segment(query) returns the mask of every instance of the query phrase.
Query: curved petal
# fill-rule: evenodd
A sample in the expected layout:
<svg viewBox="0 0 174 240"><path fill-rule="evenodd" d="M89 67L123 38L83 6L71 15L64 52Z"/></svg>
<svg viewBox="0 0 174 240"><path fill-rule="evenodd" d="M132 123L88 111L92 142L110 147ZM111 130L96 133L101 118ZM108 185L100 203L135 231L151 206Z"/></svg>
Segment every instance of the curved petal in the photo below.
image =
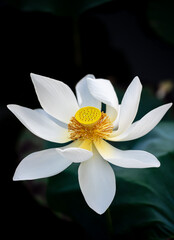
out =
<svg viewBox="0 0 174 240"><path fill-rule="evenodd" d="M120 134L129 128L129 127L133 121L137 113L138 108L141 94L142 88L142 86L138 77L135 77L131 83L128 87L124 95L121 103L119 120L119 124L117 132L117 134Z"/></svg>
<svg viewBox="0 0 174 240"><path fill-rule="evenodd" d="M68 124L71 117L75 115L79 108L74 94L70 88L67 85L60 81L57 81L53 79L34 74L31 74L31 76L35 89L36 92L41 105L46 112L54 117L59 120Z"/></svg>
<svg viewBox="0 0 174 240"><path fill-rule="evenodd" d="M149 132L159 123L162 118L166 113L172 105L172 103L168 103L170 104L165 104L159 107L154 109L148 113L142 118L138 121L132 124L129 129L122 134L118 136L115 136L108 138L108 140L113 141L126 141L136 139L143 136Z"/></svg>
<svg viewBox="0 0 174 240"><path fill-rule="evenodd" d="M102 102L105 104L106 104L106 112L111 119L111 121L114 121L116 118L118 111L118 99L114 89L110 81L109 80L101 79L93 79L89 77L87 79L87 83L89 90L93 97Z"/></svg>
<svg viewBox="0 0 174 240"><path fill-rule="evenodd" d="M118 108L117 111L112 107L108 105L106 105L106 113L109 117L112 123L114 123L116 119L118 116ZM115 129L115 126L114 127Z"/></svg>
<svg viewBox="0 0 174 240"><path fill-rule="evenodd" d="M111 106L110 114L108 114L107 110L106 112L110 117L112 123L114 127L114 129L118 129L119 120L120 110L120 104L118 107L117 114L114 110L113 112L113 108ZM108 110L108 106L107 104L107 108ZM115 130L114 132L116 132Z"/></svg>
<svg viewBox="0 0 174 240"><path fill-rule="evenodd" d="M110 81L109 80L101 79L95 79L88 77L87 80L87 84L90 92L93 96L93 97L106 104L112 107L117 109L118 107L118 100L114 89Z"/></svg>
<svg viewBox="0 0 174 240"><path fill-rule="evenodd" d="M95 143L97 149L103 158L111 163L120 167L129 168L140 168L159 167L160 165L160 163L155 156L147 152L138 150L128 150L124 151L117 149L108 143L103 140L100 143L98 142Z"/></svg>
<svg viewBox="0 0 174 240"><path fill-rule="evenodd" d="M13 180L29 180L42 178L49 177L55 175L59 173L68 167L72 162L63 157L62 153L61 155L54 147L54 149L50 149L37 152L31 154L26 157L21 161L16 170L14 175Z"/></svg>
<svg viewBox="0 0 174 240"><path fill-rule="evenodd" d="M77 83L76 88L76 93L79 105L82 109L82 107L90 106L97 107L95 108L101 109L101 102L97 100L97 99L92 96L88 89L87 82L87 78L90 77L91 79L95 79L96 78L92 75L87 75Z"/></svg>
<svg viewBox="0 0 174 240"><path fill-rule="evenodd" d="M104 213L111 203L115 195L116 189L115 176L113 170L109 164L103 159L101 157L97 152L96 149L94 152L94 156L90 159L80 164L78 172L79 182L82 193L89 207L99 214L100 214Z"/></svg>
<svg viewBox="0 0 174 240"><path fill-rule="evenodd" d="M77 163L85 161L89 159L93 156L93 152L83 148L81 148L81 141L77 141L79 140L75 141L66 146L61 148L56 148L57 152L65 158L72 162Z"/></svg>
<svg viewBox="0 0 174 240"><path fill-rule="evenodd" d="M68 129L65 128L57 124L50 118L45 114L44 114L40 111L31 109L17 105L8 105L9 110L11 110L14 115L23 123L25 127L29 129L33 134L37 135L37 136L49 141L54 142L64 143L70 141L69 136Z"/></svg>
<svg viewBox="0 0 174 240"><path fill-rule="evenodd" d="M46 115L46 117L50 119L58 125L66 129L68 128L68 125L65 123L64 123L50 115L45 111L41 108L38 108L34 110L37 111L41 114Z"/></svg>

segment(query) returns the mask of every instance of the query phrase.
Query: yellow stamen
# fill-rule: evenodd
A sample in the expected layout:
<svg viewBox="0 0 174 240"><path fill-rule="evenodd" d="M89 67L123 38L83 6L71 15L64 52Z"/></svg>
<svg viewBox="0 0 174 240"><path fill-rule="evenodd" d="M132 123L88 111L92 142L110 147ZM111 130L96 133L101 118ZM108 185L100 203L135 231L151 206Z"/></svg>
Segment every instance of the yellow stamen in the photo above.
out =
<svg viewBox="0 0 174 240"><path fill-rule="evenodd" d="M89 107L84 107L78 110L75 115L75 119L80 123L85 126L87 126L95 124L101 117L101 112L98 108L87 106Z"/></svg>
<svg viewBox="0 0 174 240"><path fill-rule="evenodd" d="M76 117L72 117L69 124L68 125L68 129L70 133L70 138L73 140L78 140L76 139L83 140L97 141L101 139L107 139L107 137L111 134L113 130L113 126L107 114L103 112L100 112L99 109L91 107L87 107L79 109L75 116ZM88 114L83 117L79 117L80 115L78 112L86 113L87 108L91 108L91 116L90 114L90 110ZM93 115L93 110L97 109L96 112L98 113L94 114ZM99 110L100 114L98 112Z"/></svg>

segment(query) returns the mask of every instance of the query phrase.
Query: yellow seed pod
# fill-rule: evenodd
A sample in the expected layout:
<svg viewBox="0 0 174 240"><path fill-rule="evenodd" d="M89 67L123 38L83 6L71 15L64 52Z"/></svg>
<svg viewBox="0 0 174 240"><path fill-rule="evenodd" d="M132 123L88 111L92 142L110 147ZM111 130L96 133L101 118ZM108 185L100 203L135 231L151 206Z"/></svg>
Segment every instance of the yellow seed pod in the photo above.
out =
<svg viewBox="0 0 174 240"><path fill-rule="evenodd" d="M89 106L87 107L80 108L77 112L76 111L75 118L76 120L83 125L87 126L90 125L88 126L95 124L101 117L101 111L97 108Z"/></svg>

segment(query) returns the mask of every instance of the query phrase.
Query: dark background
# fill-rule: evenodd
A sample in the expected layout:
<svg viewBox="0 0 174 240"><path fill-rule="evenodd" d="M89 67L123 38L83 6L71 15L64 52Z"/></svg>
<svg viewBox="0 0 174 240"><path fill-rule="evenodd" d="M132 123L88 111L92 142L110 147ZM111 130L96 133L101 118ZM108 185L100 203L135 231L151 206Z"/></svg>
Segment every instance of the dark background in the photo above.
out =
<svg viewBox="0 0 174 240"><path fill-rule="evenodd" d="M143 86L150 86L155 93L160 82L167 79L174 80L174 46L159 37L150 27L147 22L146 10L147 6L147 1L142 1L140 5L134 3L126 5L116 2L108 3L90 10L82 14L78 20L78 29L71 17L59 17L49 13L31 12L23 12L11 7L6 4L0 4L0 44L1 48L0 55L1 62L0 75L1 81L0 108L1 136L1 201L3 229L5 236L21 239L28 237L43 237L48 233L50 238L62 239L70 235L76 237L76 239L85 239L85 235L84 231L78 224L60 220L48 209L39 205L33 198L22 182L13 182L12 179L17 163L18 158L17 151L17 141L23 128L21 123L7 110L6 105L13 103L32 108L40 107L30 79L30 72L54 78L65 82L74 90L75 84L86 74L90 73L96 76L110 79L114 85L126 88L136 74L140 77ZM173 101L173 91L167 97L166 101Z"/></svg>

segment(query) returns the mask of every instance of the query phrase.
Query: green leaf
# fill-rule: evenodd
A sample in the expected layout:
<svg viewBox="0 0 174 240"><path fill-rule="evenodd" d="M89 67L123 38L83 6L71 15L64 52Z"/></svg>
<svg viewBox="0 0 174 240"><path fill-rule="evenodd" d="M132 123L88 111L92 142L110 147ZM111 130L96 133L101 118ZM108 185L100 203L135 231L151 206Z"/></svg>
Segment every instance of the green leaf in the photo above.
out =
<svg viewBox="0 0 174 240"><path fill-rule="evenodd" d="M174 220L173 216L174 208L174 193L173 189L174 177L173 171L174 167L174 154L168 154L158 159L161 161L161 167L157 169L126 169L113 166L113 168L117 177L117 193L110 208L112 217L115 236L126 239L126 237L137 239L165 239L172 236L174 233ZM104 215L98 215L89 208L85 202L80 191L78 181L77 173L78 165L74 164L62 173L49 179L47 197L49 206L56 212L64 213L81 224L93 237L97 236L99 238L107 235L107 231Z"/></svg>
<svg viewBox="0 0 174 240"><path fill-rule="evenodd" d="M174 211L174 192L172 191L173 187L174 178L173 174L174 162L174 154L168 154L159 158L161 163L161 167L157 169L133 169L135 170L127 169L122 169L120 168L117 172L118 180L117 203L117 208L114 208L113 211L114 215L124 213L123 222L120 222L119 227L119 232L122 228L122 233L126 230L129 234L133 234L132 229L138 228L142 233L142 237L145 233L145 239L164 239L173 235L174 233L174 221L172 212ZM127 206L127 210L125 213L124 207ZM126 217L126 212L127 212L128 217ZM126 221L126 227L124 222L124 221ZM117 223L120 221L117 219Z"/></svg>
<svg viewBox="0 0 174 240"><path fill-rule="evenodd" d="M156 126L154 130L153 130L148 134L142 138L139 139L137 143L137 144L134 145L133 149L142 149L150 152L156 156L157 157L159 157L168 154L166 153L174 152L174 122L171 122L163 121Z"/></svg>
<svg viewBox="0 0 174 240"><path fill-rule="evenodd" d="M174 22L174 1L172 0L150 0L149 3L147 15L148 17L149 23L153 30L166 41L170 43L174 44L174 30L173 26Z"/></svg>
<svg viewBox="0 0 174 240"><path fill-rule="evenodd" d="M95 7L104 3L112 1L112 0L64 0L22 0L24 1L16 0L6 0L8 3L22 10L27 11L33 11L48 12L61 16L77 16L87 10L91 8Z"/></svg>

